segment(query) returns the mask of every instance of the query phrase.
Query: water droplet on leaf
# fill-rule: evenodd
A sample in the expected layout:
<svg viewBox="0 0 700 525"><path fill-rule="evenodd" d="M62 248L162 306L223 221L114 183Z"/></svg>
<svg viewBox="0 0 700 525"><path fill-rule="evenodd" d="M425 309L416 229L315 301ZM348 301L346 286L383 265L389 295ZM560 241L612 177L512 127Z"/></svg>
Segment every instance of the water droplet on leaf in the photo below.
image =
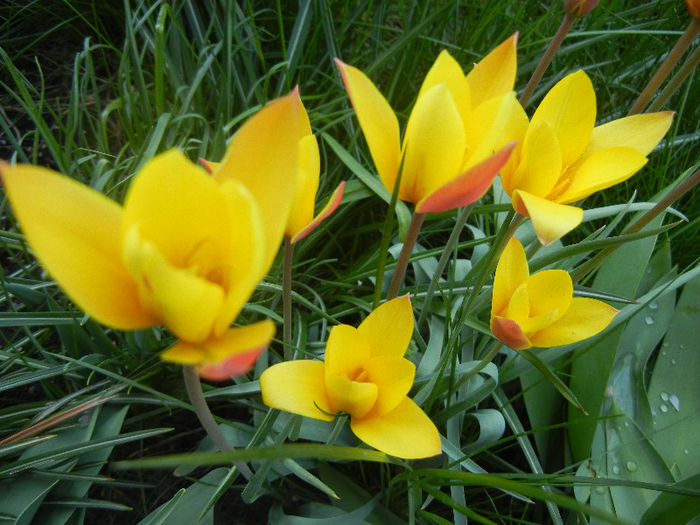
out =
<svg viewBox="0 0 700 525"><path fill-rule="evenodd" d="M661 391L659 395L662 400L664 401L668 401L669 397L669 394L665 392Z"/></svg>
<svg viewBox="0 0 700 525"><path fill-rule="evenodd" d="M660 407L661 412L665 412L664 413L668 412L668 406L665 404L661 404Z"/></svg>
<svg viewBox="0 0 700 525"><path fill-rule="evenodd" d="M677 395L674 394L669 397L669 401L670 403L676 411L680 411L680 403L679 399Z"/></svg>
<svg viewBox="0 0 700 525"><path fill-rule="evenodd" d="M651 316L646 316L645 318L645 322L647 325L651 325L654 324L654 318Z"/></svg>
<svg viewBox="0 0 700 525"><path fill-rule="evenodd" d="M658 302L654 301L649 304L649 309L654 310L658 309Z"/></svg>
<svg viewBox="0 0 700 525"><path fill-rule="evenodd" d="M626 463L626 467L628 471L633 472L637 470L638 469L638 465L633 461L629 461Z"/></svg>

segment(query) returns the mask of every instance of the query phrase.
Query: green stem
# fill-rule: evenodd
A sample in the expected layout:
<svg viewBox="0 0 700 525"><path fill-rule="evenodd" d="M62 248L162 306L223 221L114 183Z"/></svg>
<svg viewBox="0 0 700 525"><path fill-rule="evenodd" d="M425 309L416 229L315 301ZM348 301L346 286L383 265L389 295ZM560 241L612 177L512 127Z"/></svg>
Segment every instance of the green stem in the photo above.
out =
<svg viewBox="0 0 700 525"><path fill-rule="evenodd" d="M439 279L448 263L458 239L471 212L475 205L475 203L460 210L458 217L442 253L435 272L427 290L421 311L417 326L420 327L424 319L433 295L437 287Z"/></svg>
<svg viewBox="0 0 700 525"><path fill-rule="evenodd" d="M348 418L345 414L336 418L335 424L330 434L326 443L328 445L333 445L337 439Z"/></svg>
<svg viewBox="0 0 700 525"><path fill-rule="evenodd" d="M230 451L235 450L227 442L213 416L205 400L197 372L193 366L183 366L183 374L186 390L194 411L202 426L217 448L222 451ZM246 479L250 479L252 472L244 462L241 461L233 463L238 470Z"/></svg>
<svg viewBox="0 0 700 525"><path fill-rule="evenodd" d="M687 178L672 190L651 209L625 230L623 234L635 233L639 231L677 200L694 188L700 181L700 170L696 170L692 175ZM620 246L613 246L603 250L571 273L572 283L577 283L596 268L610 255Z"/></svg>
<svg viewBox="0 0 700 525"><path fill-rule="evenodd" d="M387 300L397 297L400 288L403 281L410 257L425 217L425 213L414 213L400 254L397 263L387 296Z"/></svg>
<svg viewBox="0 0 700 525"><path fill-rule="evenodd" d="M655 100L651 103L647 109L647 112L655 112L659 110L692 72L700 61L700 46L698 46L686 61L668 83Z"/></svg>
<svg viewBox="0 0 700 525"><path fill-rule="evenodd" d="M558 29L544 53L520 97L521 106L525 106L539 83L552 60L556 52L573 25L576 19L573 15L566 13Z"/></svg>
<svg viewBox="0 0 700 525"><path fill-rule="evenodd" d="M700 32L700 20L693 19L659 68L644 89L629 111L628 116L642 112L653 95L678 62L682 56L690 46L695 38Z"/></svg>
<svg viewBox="0 0 700 525"><path fill-rule="evenodd" d="M290 241L289 237L284 237L284 244L283 268L282 285L283 317L283 350L285 362L293 359L292 331L292 273L294 244Z"/></svg>

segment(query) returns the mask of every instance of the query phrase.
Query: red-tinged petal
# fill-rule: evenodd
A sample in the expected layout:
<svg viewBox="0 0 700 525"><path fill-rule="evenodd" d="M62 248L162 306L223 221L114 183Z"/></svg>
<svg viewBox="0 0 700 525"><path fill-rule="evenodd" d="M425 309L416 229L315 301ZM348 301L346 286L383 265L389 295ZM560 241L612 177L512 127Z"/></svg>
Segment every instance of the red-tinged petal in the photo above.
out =
<svg viewBox="0 0 700 525"><path fill-rule="evenodd" d="M585 72L579 70L563 78L546 95L533 115L532 122L543 120L549 123L558 139L560 145L563 165L567 166L573 163L585 150L589 142L594 126L596 114L596 97L591 81Z"/></svg>
<svg viewBox="0 0 700 525"><path fill-rule="evenodd" d="M370 346L371 357L375 357L384 355L396 357L402 357L405 353L412 336L414 327L413 313L409 295L407 294L387 301L379 306L369 314L357 328L357 332L361 334Z"/></svg>
<svg viewBox="0 0 700 525"><path fill-rule="evenodd" d="M417 213L439 213L468 205L476 201L486 193L499 171L507 161L509 156L515 147L515 143L510 143L495 154L470 169L455 179L440 187L420 201L415 209Z"/></svg>
<svg viewBox="0 0 700 525"><path fill-rule="evenodd" d="M41 167L26 165L13 166L0 160L0 173L8 198L27 240L41 263L72 300L83 310L100 322L112 327L125 330L139 329L157 324L158 320L154 313L144 308L139 300L138 287L124 267L121 258L121 232L123 217L123 208L102 194L67 177Z"/></svg>
<svg viewBox="0 0 700 525"><path fill-rule="evenodd" d="M493 317L491 320L490 327L493 335L509 347L515 350L521 350L530 348L532 344L522 331L520 327L515 321L501 317Z"/></svg>
<svg viewBox="0 0 700 525"><path fill-rule="evenodd" d="M378 173L385 187L392 192L397 176L400 163L400 135L398 121L394 112L387 101L368 77L358 69L348 65L336 58L335 61L363 132Z"/></svg>
<svg viewBox="0 0 700 525"><path fill-rule="evenodd" d="M545 246L557 240L580 224L583 218L583 210L577 207L560 204L535 196L523 191L515 190L513 194L513 206L516 211L524 216L530 217L537 236L541 244Z"/></svg>
<svg viewBox="0 0 700 525"><path fill-rule="evenodd" d="M357 418L351 418L351 429L360 440L382 452L399 458L412 459L431 457L441 453L441 442L439 433L434 424L418 405L406 396L393 411L383 415L375 415L361 419Z"/></svg>
<svg viewBox="0 0 700 525"><path fill-rule="evenodd" d="M546 347L561 346L574 343L593 336L605 329L610 323L618 311L605 303L594 299L577 297L572 299L571 305L565 314L559 320L531 336L532 344L538 347Z"/></svg>
<svg viewBox="0 0 700 525"><path fill-rule="evenodd" d="M522 285L529 277L529 269L526 255L521 243L517 238L513 237L510 240L499 259L494 277L491 316L495 316L502 315L505 310L508 306L510 300L516 289Z"/></svg>
<svg viewBox="0 0 700 525"><path fill-rule="evenodd" d="M263 372L259 380L263 403L269 407L316 419L327 421L333 421L332 411L326 392L324 376L324 363L319 361L303 360L296 360L280 363L272 366Z"/></svg>
<svg viewBox="0 0 700 525"><path fill-rule="evenodd" d="M601 150L614 147L627 147L636 149L644 156L648 155L666 134L672 123L674 113L669 111L662 112L638 114L611 121L594 128L591 138L585 153L589 155Z"/></svg>
<svg viewBox="0 0 700 525"><path fill-rule="evenodd" d="M312 232L317 226L334 212L341 203L345 187L345 181L342 181L334 191L327 203L310 224L309 224L291 238L291 243L295 243L302 239Z"/></svg>
<svg viewBox="0 0 700 525"><path fill-rule="evenodd" d="M225 381L229 380L233 377L244 374L251 368L258 358L260 354L264 349L264 347L259 349L229 357L225 359L221 362L213 365L206 365L197 369L199 376L206 380L215 381Z"/></svg>
<svg viewBox="0 0 700 525"><path fill-rule="evenodd" d="M518 37L517 32L494 49L476 65L473 70L469 72L466 78L472 94L472 107L476 107L491 98L503 95L513 89L515 81L517 62L516 50Z"/></svg>
<svg viewBox="0 0 700 525"><path fill-rule="evenodd" d="M210 161L201 157L199 157L199 161L205 169L210 175L214 173L218 168L220 164L221 163L217 162Z"/></svg>

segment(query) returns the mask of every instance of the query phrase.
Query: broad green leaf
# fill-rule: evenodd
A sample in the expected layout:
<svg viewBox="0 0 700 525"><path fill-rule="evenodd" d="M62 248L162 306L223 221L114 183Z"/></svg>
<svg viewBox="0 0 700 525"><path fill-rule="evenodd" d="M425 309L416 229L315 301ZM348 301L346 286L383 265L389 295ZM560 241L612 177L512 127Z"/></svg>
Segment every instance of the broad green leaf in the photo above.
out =
<svg viewBox="0 0 700 525"><path fill-rule="evenodd" d="M282 523L292 525L317 525L321 523L328 525L363 525L367 523L366 519L372 511L379 498L379 494L369 500L363 505L352 511L347 512L339 508L334 506L316 503L312 503L304 506L303 511L309 516L286 515L279 504L272 507L269 516L269 523Z"/></svg>
<svg viewBox="0 0 700 525"><path fill-rule="evenodd" d="M669 493L660 493L641 518L640 525L656 525L662 523L665 525L685 525L689 523L700 515L700 499L696 496L692 496ZM700 474L696 474L677 483L676 486L689 487L689 488L700 489Z"/></svg>

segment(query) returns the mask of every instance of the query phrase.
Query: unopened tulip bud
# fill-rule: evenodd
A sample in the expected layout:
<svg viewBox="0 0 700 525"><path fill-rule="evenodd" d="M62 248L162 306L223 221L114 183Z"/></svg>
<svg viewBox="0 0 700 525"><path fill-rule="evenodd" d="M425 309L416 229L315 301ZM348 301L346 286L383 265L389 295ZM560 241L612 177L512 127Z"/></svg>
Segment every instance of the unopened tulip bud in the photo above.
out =
<svg viewBox="0 0 700 525"><path fill-rule="evenodd" d="M565 8L566 12L575 17L581 17L585 16L589 13L596 7L600 0L565 0ZM689 2L690 4L690 0L686 0ZM694 2L697 4L697 1Z"/></svg>
<svg viewBox="0 0 700 525"><path fill-rule="evenodd" d="M686 0L686 2L688 10L693 17L697 19L700 19L700 0Z"/></svg>

